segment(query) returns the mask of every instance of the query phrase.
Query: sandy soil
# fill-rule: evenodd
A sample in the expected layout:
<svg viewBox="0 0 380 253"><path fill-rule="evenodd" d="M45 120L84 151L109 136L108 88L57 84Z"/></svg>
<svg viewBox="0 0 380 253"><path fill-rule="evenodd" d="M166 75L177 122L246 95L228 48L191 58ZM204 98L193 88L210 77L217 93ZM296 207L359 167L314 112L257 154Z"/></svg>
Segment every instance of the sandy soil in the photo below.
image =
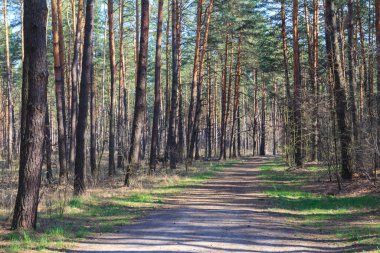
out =
<svg viewBox="0 0 380 253"><path fill-rule="evenodd" d="M165 207L137 221L133 224L121 228L117 233L105 234L96 238L90 238L79 243L76 248L68 252L207 252L347 252L353 250L352 246L343 241L326 239L317 229L296 228L286 224L286 215L270 211L271 204L269 199L261 193L260 180L257 176L259 172L259 167L267 158L252 158L244 161L240 164L227 169L219 173L216 177L201 185L194 188L190 188L181 194L166 200Z"/></svg>

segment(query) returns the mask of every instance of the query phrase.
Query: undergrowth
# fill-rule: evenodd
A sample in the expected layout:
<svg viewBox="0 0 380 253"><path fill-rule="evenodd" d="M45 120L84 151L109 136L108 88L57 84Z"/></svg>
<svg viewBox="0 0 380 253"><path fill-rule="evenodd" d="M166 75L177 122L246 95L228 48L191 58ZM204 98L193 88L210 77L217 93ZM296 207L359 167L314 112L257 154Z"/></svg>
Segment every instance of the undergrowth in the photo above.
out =
<svg viewBox="0 0 380 253"><path fill-rule="evenodd" d="M286 166L279 160L276 160L263 165L259 176L264 184L265 192L272 200L274 207L272 211L278 212L288 217L290 223L312 228L318 228L326 233L331 234L336 238L345 240L373 249L380 249L380 224L373 219L378 213L380 206L380 197L376 196L367 195L351 197L352 196L333 196L317 193L313 193L302 189L302 186L307 186L311 179L315 178L315 174L322 173L325 168L317 166L310 167L305 170L299 171L288 170Z"/></svg>
<svg viewBox="0 0 380 253"><path fill-rule="evenodd" d="M102 232L116 232L120 226L126 225L130 223L135 219L142 216L151 210L160 206L163 202L165 198L173 194L178 193L189 187L195 186L214 176L217 172L234 165L234 161L226 162L200 162L193 165L198 169L189 172L184 176L176 176L178 175L167 176L166 180L146 188L132 190L128 189L101 189L102 194L91 194L81 197L76 197L68 200L63 212L58 212L53 214L41 212L39 215L38 231L20 231L10 232L0 236L0 251L11 252L26 252L34 250L63 250L72 246L73 241L90 236L92 234ZM104 192L110 192L108 196Z"/></svg>

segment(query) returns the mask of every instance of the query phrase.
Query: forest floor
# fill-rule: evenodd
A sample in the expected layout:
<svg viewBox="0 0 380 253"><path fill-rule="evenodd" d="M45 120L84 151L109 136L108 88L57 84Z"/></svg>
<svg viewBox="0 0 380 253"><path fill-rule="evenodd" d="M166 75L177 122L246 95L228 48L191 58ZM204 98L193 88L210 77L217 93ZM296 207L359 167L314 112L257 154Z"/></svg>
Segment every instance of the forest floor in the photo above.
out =
<svg viewBox="0 0 380 253"><path fill-rule="evenodd" d="M95 189L82 198L68 200L67 206L61 215L44 211L40 217L39 230L35 233L13 233L0 228L0 251L15 252L35 251L72 252L380 252L380 194L367 190L358 191L352 183L344 182L342 191L338 193L336 183L328 181L328 174L325 168L311 164L300 170L289 170L281 161L279 157L262 157L260 158L243 158L237 161L196 163L186 171L182 168L174 175L163 174L152 179L135 180L133 189L122 188L119 182L115 182L111 192L108 187Z"/></svg>
<svg viewBox="0 0 380 253"><path fill-rule="evenodd" d="M119 227L117 232L89 238L78 243L70 252L362 252L377 251L380 247L379 198L371 195L355 196L344 195L340 196L322 193L327 189L323 182L317 182L323 172L321 168L312 166L301 171L289 171L278 158L269 157L265 158L248 158L222 171L215 177L200 185L186 189L181 193L164 200L164 207L140 219L130 225Z"/></svg>

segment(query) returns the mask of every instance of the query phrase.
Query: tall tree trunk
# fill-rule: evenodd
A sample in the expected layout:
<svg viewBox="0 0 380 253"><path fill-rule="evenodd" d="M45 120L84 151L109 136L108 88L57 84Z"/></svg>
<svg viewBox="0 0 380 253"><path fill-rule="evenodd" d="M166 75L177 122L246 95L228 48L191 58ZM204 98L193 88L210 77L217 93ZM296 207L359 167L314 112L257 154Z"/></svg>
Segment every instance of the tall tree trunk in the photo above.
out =
<svg viewBox="0 0 380 253"><path fill-rule="evenodd" d="M194 125L193 121L195 112L195 106L197 93L198 79L199 71L199 67L200 61L199 63L200 47L201 39L202 17L202 10L203 0L199 0L197 8L197 24L196 35L195 46L194 59L192 76L191 91L190 98L190 102L188 110L188 115L187 140L188 146L187 155L190 160L193 156L194 147L194 143L191 139ZM193 150L190 150L192 144L193 146Z"/></svg>
<svg viewBox="0 0 380 253"><path fill-rule="evenodd" d="M111 176L115 175L116 172L115 167L115 122L114 118L115 112L114 113L115 102L115 92L116 88L115 79L115 41L114 37L113 16L113 0L108 0L108 13L109 43L110 65L110 98L109 121L109 152L108 171L108 175Z"/></svg>
<svg viewBox="0 0 380 253"><path fill-rule="evenodd" d="M145 98L146 94L147 70L148 46L149 22L149 0L141 0L141 26L140 45L138 65L138 71L136 87L134 116L132 128L131 143L128 159L128 163L127 171L125 179L125 185L130 186L130 178L131 172L133 167L138 165L139 161L139 158L141 142L145 121L146 102Z"/></svg>
<svg viewBox="0 0 380 253"><path fill-rule="evenodd" d="M341 162L342 178L347 179L351 179L352 175L351 146L351 141L350 128L346 123L345 114L346 116L347 107L346 96L343 87L345 87L345 80L343 75L343 71L340 54L338 37L337 36L337 25L336 16L334 8L334 0L326 0L325 5L326 11L326 24L327 34L329 41L325 41L332 44L328 48L332 52L328 52L330 66L333 66L334 78L335 85L334 88L334 94L335 98L336 106L335 106L339 131L339 135L341 147Z"/></svg>
<svg viewBox="0 0 380 253"><path fill-rule="evenodd" d="M348 28L348 44L347 48L348 52L347 51L348 57L348 68L349 90L349 105L351 112L351 123L353 131L353 136L356 144L358 139L357 119L356 112L355 93L354 89L356 81L356 76L354 62L354 19L353 0L348 0L348 14L347 19L348 25L347 30Z"/></svg>
<svg viewBox="0 0 380 253"><path fill-rule="evenodd" d="M227 84L227 78L228 58L229 52L228 47L229 35L227 32L226 36L224 57L225 57L223 73L222 72L222 77L221 98L221 121L220 119L221 124L220 129L221 127L220 142L220 152L219 159L226 159L225 154L225 148L226 128L226 120L225 122L226 114L226 104Z"/></svg>
<svg viewBox="0 0 380 253"><path fill-rule="evenodd" d="M299 167L303 166L301 144L302 146L301 127L302 129L301 112L301 91L300 93L301 87L301 76L300 55L299 44L298 21L298 0L293 0L293 37L294 43L293 47L294 63L294 98L293 106L294 120L293 127L295 143L294 142L295 153L294 157L296 166Z"/></svg>
<svg viewBox="0 0 380 253"><path fill-rule="evenodd" d="M162 37L163 15L163 0L159 0L158 7L157 35L156 39L155 72L155 86L154 109L153 116L152 137L151 141L150 162L150 168L151 172L154 172L156 168L157 158L159 151L158 137L159 133L159 119L160 115L161 95L161 53Z"/></svg>
<svg viewBox="0 0 380 253"><path fill-rule="evenodd" d="M236 67L235 75L234 96L233 108L232 117L231 136L230 137L230 158L232 157L236 157L236 152L233 153L233 156L231 152L233 143L236 138L235 137L235 123L237 119L237 114L239 106L240 88L240 67L241 47L241 38L239 37L238 47L238 51Z"/></svg>
<svg viewBox="0 0 380 253"><path fill-rule="evenodd" d="M56 104L57 114L58 142L59 164L60 168L59 175L59 179L60 183L64 183L67 179L68 175L66 167L66 143L65 124L65 120L64 113L65 115L64 100L64 75L62 62L60 57L62 56L60 49L59 27L58 20L58 7L57 0L51 0L52 18L52 22L53 44L54 68L55 84Z"/></svg>
<svg viewBox="0 0 380 253"><path fill-rule="evenodd" d="M375 0L376 26L375 24L376 30L376 50L377 70L377 95L376 99L377 113L377 144L378 150L376 151L379 152L380 146L380 0ZM378 153L377 153L377 157L375 167L376 165L376 168L380 167L380 154Z"/></svg>
<svg viewBox="0 0 380 253"><path fill-rule="evenodd" d="M313 44L312 57L313 61L312 68L312 93L314 96L313 100L314 102L314 108L313 113L314 117L312 125L312 149L311 160L318 160L318 149L319 135L318 124L319 126L318 119L318 104L319 100L318 98L319 94L318 75L318 53L319 43L318 39L319 33L319 0L313 0L314 11L313 26L314 24L313 35Z"/></svg>
<svg viewBox="0 0 380 253"><path fill-rule="evenodd" d="M83 0L78 0L78 4L76 28L76 32L74 46L74 53L72 65L72 82L71 89L72 87L71 96L71 121L70 146L70 150L69 163L71 168L74 167L75 161L76 146L77 116L78 103L77 100L77 91L79 82L80 64L80 57L82 34L82 26L83 4Z"/></svg>
<svg viewBox="0 0 380 253"><path fill-rule="evenodd" d="M47 59L46 36L46 31L48 8L45 0L24 0L24 50L25 54L23 68L23 98L28 99L22 105L21 127L26 127L21 130L21 139L20 160L18 189L12 223L12 229L27 229L36 228L37 213L39 198L39 192L41 180L41 172L43 160L44 146L44 133L47 104L47 95L48 73Z"/></svg>
<svg viewBox="0 0 380 253"><path fill-rule="evenodd" d="M79 100L78 125L76 135L76 149L75 164L74 187L74 195L82 195L85 191L85 139L87 122L88 106L89 88L91 85L92 80L93 54L93 46L94 14L94 0L87 0L86 7L86 14L84 32L84 38L83 55Z"/></svg>
<svg viewBox="0 0 380 253"><path fill-rule="evenodd" d="M176 167L177 157L177 150L175 125L175 121L177 113L178 84L178 46L177 17L178 5L177 0L172 0L172 88L171 103L171 107L169 121L168 137L167 144L167 148L170 161L170 167L173 171Z"/></svg>
<svg viewBox="0 0 380 253"><path fill-rule="evenodd" d="M126 96L125 77L124 46L123 42L124 38L124 2L119 0L119 21L120 19L119 28L119 86L118 110L118 112L117 137L118 141L118 145L117 168L124 168L124 159L125 135L126 115Z"/></svg>
<svg viewBox="0 0 380 253"><path fill-rule="evenodd" d="M182 161L184 156L185 140L184 131L183 98L183 93L182 70L182 16L183 4L183 0L179 0L178 4L179 6L177 16L178 16L178 20L177 24L178 28L177 35L178 33L178 65L179 63L178 70L179 71L178 78L179 83L178 92L178 159L180 162Z"/></svg>
<svg viewBox="0 0 380 253"><path fill-rule="evenodd" d="M5 47L6 69L6 80L7 102L7 118L6 120L8 124L7 125L7 165L10 169L12 165L14 145L13 141L13 137L14 133L13 132L14 128L13 123L13 112L12 89L12 75L10 59L9 42L9 37L7 17L7 0L4 0L4 15L5 37Z"/></svg>
<svg viewBox="0 0 380 253"><path fill-rule="evenodd" d="M199 65L199 71L197 79L197 83L196 106L194 114L193 122L191 128L191 133L188 157L192 160L192 156L194 148L194 144L197 139L198 132L199 128L199 123L201 115L202 103L201 98L202 92L204 65L205 58L208 41L209 29L212 12L213 6L213 0L211 0L207 9L207 14L205 26L205 32L204 32L201 55Z"/></svg>
<svg viewBox="0 0 380 253"><path fill-rule="evenodd" d="M165 55L166 61L166 68L165 75L166 79L165 92L165 124L164 122L165 134L166 139L167 141L168 131L169 118L170 110L170 89L169 78L170 80L169 73L169 68L170 70L169 61L169 44L170 38L169 40L170 34L170 4L171 6L170 1L172 0L168 0L167 2L168 10L167 8L167 12L166 35ZM165 151L165 160L166 160L168 156L167 149ZM166 143L167 147L168 143Z"/></svg>
<svg viewBox="0 0 380 253"><path fill-rule="evenodd" d="M95 103L96 97L96 90L95 73L95 69L94 63L91 67L91 81L90 86L91 84L90 91L90 161L91 173L92 175L95 179L96 180L98 176L98 172L96 164L96 122L97 118L96 109L96 101Z"/></svg>
<svg viewBox="0 0 380 253"><path fill-rule="evenodd" d="M262 88L261 115L261 131L260 150L260 156L265 156L266 154L266 86L264 81L263 80Z"/></svg>

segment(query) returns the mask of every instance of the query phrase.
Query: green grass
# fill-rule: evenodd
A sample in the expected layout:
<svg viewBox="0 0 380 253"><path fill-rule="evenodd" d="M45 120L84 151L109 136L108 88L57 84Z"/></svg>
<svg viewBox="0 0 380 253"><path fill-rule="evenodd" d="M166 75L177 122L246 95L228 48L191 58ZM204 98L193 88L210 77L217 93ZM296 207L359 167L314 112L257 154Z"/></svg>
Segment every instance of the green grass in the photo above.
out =
<svg viewBox="0 0 380 253"><path fill-rule="evenodd" d="M279 161L275 161L261 166L260 176L264 184L266 195L271 196L274 207L272 210L280 213L288 217L287 221L298 225L312 227L318 227L334 235L334 237L354 242L360 244L376 247L380 245L380 224L371 224L369 216L374 214L380 207L380 197L376 196L360 196L356 197L332 196L312 193L302 190L300 186L307 185L311 178L315 177L315 173L322 173L324 168L317 166L307 168L306 171L290 171Z"/></svg>
<svg viewBox="0 0 380 253"><path fill-rule="evenodd" d="M70 247L72 242L78 239L87 237L94 233L100 232L104 233L117 231L117 227L129 224L133 220L144 215L148 211L159 206L168 196L178 193L189 187L195 186L214 176L217 172L234 165L236 161L210 163L205 162L193 164L198 168L198 172L192 173L170 182L153 185L150 189L143 189L136 192L125 191L122 195L115 196L110 194L110 197L98 196L86 196L73 198L67 201L64 213L51 214L43 213L39 214L39 228L37 231L25 232L13 232L0 237L0 241L5 241L9 243L0 247L0 251L11 252L24 252L32 250L63 249ZM63 203L57 203L58 206Z"/></svg>

